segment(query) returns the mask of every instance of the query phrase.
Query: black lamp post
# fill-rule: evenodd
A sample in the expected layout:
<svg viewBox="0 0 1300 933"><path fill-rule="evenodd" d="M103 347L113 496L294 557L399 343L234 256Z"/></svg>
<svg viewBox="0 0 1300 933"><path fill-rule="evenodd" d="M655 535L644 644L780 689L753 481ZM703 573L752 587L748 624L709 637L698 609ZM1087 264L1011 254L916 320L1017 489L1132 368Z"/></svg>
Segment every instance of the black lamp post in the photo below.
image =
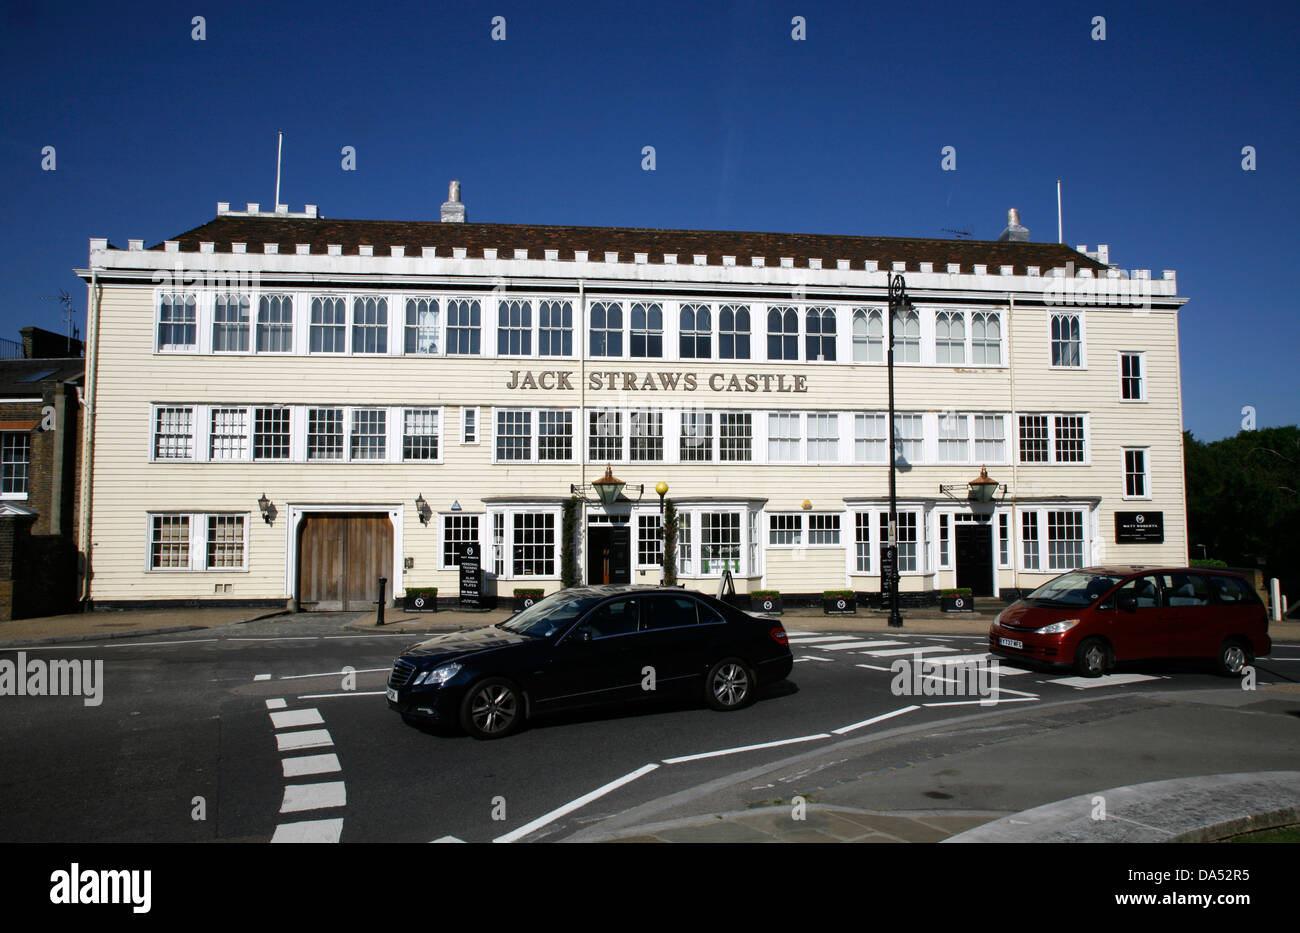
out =
<svg viewBox="0 0 1300 933"><path fill-rule="evenodd" d="M899 604L899 580L898 561L896 476L894 373L894 346L893 333L895 316L904 313L909 307L903 274L889 276L889 301L887 335L887 349L889 428L889 509L888 536L884 564L881 570L882 587L889 600L889 627L903 627Z"/></svg>

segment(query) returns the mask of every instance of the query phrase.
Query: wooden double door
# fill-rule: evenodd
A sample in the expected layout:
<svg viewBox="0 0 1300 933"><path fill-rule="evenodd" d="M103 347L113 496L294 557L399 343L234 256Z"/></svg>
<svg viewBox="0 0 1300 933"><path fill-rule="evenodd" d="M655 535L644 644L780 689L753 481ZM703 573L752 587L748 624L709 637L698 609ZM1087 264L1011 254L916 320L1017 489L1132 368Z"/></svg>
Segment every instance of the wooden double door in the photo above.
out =
<svg viewBox="0 0 1300 933"><path fill-rule="evenodd" d="M305 514L299 528L298 557L298 599L300 608L306 611L341 611L364 610L376 606L379 596L378 578L384 576L389 582L384 596L391 598L393 583L392 563L393 545L393 528L387 514L359 513Z"/></svg>

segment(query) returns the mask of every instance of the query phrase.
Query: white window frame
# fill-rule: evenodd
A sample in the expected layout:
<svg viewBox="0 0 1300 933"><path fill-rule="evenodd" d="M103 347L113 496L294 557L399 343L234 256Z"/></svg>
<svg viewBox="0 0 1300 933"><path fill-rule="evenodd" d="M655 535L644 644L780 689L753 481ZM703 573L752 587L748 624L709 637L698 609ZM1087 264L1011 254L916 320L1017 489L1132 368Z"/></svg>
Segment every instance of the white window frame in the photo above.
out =
<svg viewBox="0 0 1300 933"><path fill-rule="evenodd" d="M1149 500L1152 498L1151 483L1152 474L1149 447L1124 447L1121 451L1121 468L1123 480L1123 499L1127 501ZM1143 494L1131 494L1129 490L1129 479L1128 458L1131 453L1141 454L1143 469L1140 475L1142 480Z"/></svg>
<svg viewBox="0 0 1300 933"><path fill-rule="evenodd" d="M1049 310L1047 317L1048 361L1050 369L1060 371L1078 371L1087 369L1087 360L1086 317L1082 309L1062 311ZM1053 361L1053 340L1052 336L1053 322L1057 317L1077 317L1079 325L1079 361L1078 365L1058 364Z"/></svg>
<svg viewBox="0 0 1300 933"><path fill-rule="evenodd" d="M1013 438L1015 463L1020 466L1036 467L1051 466L1080 467L1091 465L1092 446L1089 414L1077 412L1022 412L1016 412ZM1020 419L1025 417L1045 418L1047 429L1047 460L1022 460ZM1057 460L1057 418L1082 418L1083 434L1083 458L1079 460Z"/></svg>
<svg viewBox="0 0 1300 933"><path fill-rule="evenodd" d="M154 354L174 354L178 353L193 354L199 353L204 331L204 320L203 306L206 295L195 289L156 288L154 292L153 301L153 312L154 326L152 341ZM161 329L163 325L161 316L163 297L194 298L194 341L190 344L162 344L161 339ZM168 327L177 327L175 323L168 323Z"/></svg>
<svg viewBox="0 0 1300 933"><path fill-rule="evenodd" d="M578 429L579 409L545 406L538 407L526 406L494 406L491 410L492 435L491 444L491 463L496 464L572 464L578 462L582 449L582 441L575 435ZM528 457L515 459L498 459L498 421L499 415L507 412L525 412L529 414ZM539 459L540 451L540 414L544 412L566 413L569 415L571 456L563 459Z"/></svg>
<svg viewBox="0 0 1300 933"><path fill-rule="evenodd" d="M476 406L460 406L460 446L479 446L481 442L481 410ZM472 412L471 418L466 417ZM472 427L468 422L473 421Z"/></svg>
<svg viewBox="0 0 1300 933"><path fill-rule="evenodd" d="M458 543L476 543L480 545L480 554L483 554L482 543L485 525L484 513L469 513L458 511L438 512L437 543L437 570L456 570L460 567L458 563L448 563L445 559L448 540L447 531L447 519L473 519L476 524L473 538L464 540Z"/></svg>
<svg viewBox="0 0 1300 933"><path fill-rule="evenodd" d="M1148 402L1147 387L1147 378L1146 351L1120 350L1117 355L1117 362L1119 378L1119 400L1121 404L1140 404ZM1124 361L1126 357L1136 357L1139 368L1139 375L1137 379L1139 394L1134 398L1125 398L1124 393L1125 388Z"/></svg>
<svg viewBox="0 0 1300 933"><path fill-rule="evenodd" d="M400 409L400 435L397 439L398 455L401 461L405 463L424 464L440 464L444 462L446 445L445 412L444 408L439 406L408 406ZM407 414L413 412L430 412L434 413L436 418L437 442L437 458L406 458L406 442Z"/></svg>
<svg viewBox="0 0 1300 933"><path fill-rule="evenodd" d="M146 512L145 531L145 572L154 574L194 573L198 572L225 574L250 572L250 512L198 512L157 510ZM186 518L188 522L188 533L186 537L188 550L187 566L181 567L154 567L152 550L154 519L166 517ZM242 520L243 537L241 545L242 564L237 567L207 567L207 552L209 521L213 518L238 518Z"/></svg>
<svg viewBox="0 0 1300 933"><path fill-rule="evenodd" d="M0 439L11 437L15 438L15 444L20 437L25 443L25 458L5 462L6 467L11 464L15 466L22 465L22 491L4 492L0 490L0 499L18 501L29 499L32 476L32 448L30 431L14 430L7 430L0 433Z"/></svg>
<svg viewBox="0 0 1300 933"><path fill-rule="evenodd" d="M502 554L498 554L495 542L491 542L485 554L485 566L495 568L499 560L502 568L497 578L504 580L530 580L543 581L560 579L563 530L562 509L557 507L517 505L506 508L488 508L486 521L480 524L480 529L493 527L494 516L501 516L503 521ZM521 574L514 566L514 539L517 517L524 515L548 515L552 517L554 532L554 540L551 558L554 572L550 574Z"/></svg>

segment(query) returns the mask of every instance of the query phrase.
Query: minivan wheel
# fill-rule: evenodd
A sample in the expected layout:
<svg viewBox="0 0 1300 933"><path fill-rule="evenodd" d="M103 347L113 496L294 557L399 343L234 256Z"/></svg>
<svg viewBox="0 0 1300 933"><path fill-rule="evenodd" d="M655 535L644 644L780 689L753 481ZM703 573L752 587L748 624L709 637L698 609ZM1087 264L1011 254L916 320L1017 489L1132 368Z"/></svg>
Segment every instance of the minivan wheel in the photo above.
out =
<svg viewBox="0 0 1300 933"><path fill-rule="evenodd" d="M1111 665L1111 653L1108 645L1103 639L1094 637L1086 639L1077 646L1075 657L1075 667L1079 674L1086 677L1099 677L1106 673Z"/></svg>
<svg viewBox="0 0 1300 933"><path fill-rule="evenodd" d="M517 730L524 718L523 700L521 692L511 681L503 678L488 678L473 685L467 692L460 706L460 725L470 735L479 739L493 739L505 737Z"/></svg>
<svg viewBox="0 0 1300 933"><path fill-rule="evenodd" d="M711 708L721 711L729 711L741 708L752 702L756 681L753 673L745 662L738 658L725 658L714 664L710 669L705 679L706 691L706 701Z"/></svg>
<svg viewBox="0 0 1300 933"><path fill-rule="evenodd" d="M1245 667L1253 663L1253 656L1249 649L1241 642L1230 638L1222 644L1218 654L1217 663L1218 672L1223 676L1240 677Z"/></svg>

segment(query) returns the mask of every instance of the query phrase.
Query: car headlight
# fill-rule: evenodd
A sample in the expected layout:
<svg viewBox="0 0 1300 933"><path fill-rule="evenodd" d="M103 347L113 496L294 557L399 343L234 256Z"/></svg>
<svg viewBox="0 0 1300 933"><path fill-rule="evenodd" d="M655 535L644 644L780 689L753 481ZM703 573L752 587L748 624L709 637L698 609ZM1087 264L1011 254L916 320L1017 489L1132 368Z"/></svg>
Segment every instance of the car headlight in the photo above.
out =
<svg viewBox="0 0 1300 933"><path fill-rule="evenodd" d="M1079 623L1080 619L1069 619L1060 621L1046 626L1037 630L1038 634L1059 634L1067 631Z"/></svg>
<svg viewBox="0 0 1300 933"><path fill-rule="evenodd" d="M1002 617L1005 611L1005 610L998 612L993 622L993 626L996 627L1001 624Z"/></svg>
<svg viewBox="0 0 1300 933"><path fill-rule="evenodd" d="M440 685L445 683L457 674L461 669L461 665L457 663L449 663L429 671L421 672L413 682L413 686L426 685Z"/></svg>

